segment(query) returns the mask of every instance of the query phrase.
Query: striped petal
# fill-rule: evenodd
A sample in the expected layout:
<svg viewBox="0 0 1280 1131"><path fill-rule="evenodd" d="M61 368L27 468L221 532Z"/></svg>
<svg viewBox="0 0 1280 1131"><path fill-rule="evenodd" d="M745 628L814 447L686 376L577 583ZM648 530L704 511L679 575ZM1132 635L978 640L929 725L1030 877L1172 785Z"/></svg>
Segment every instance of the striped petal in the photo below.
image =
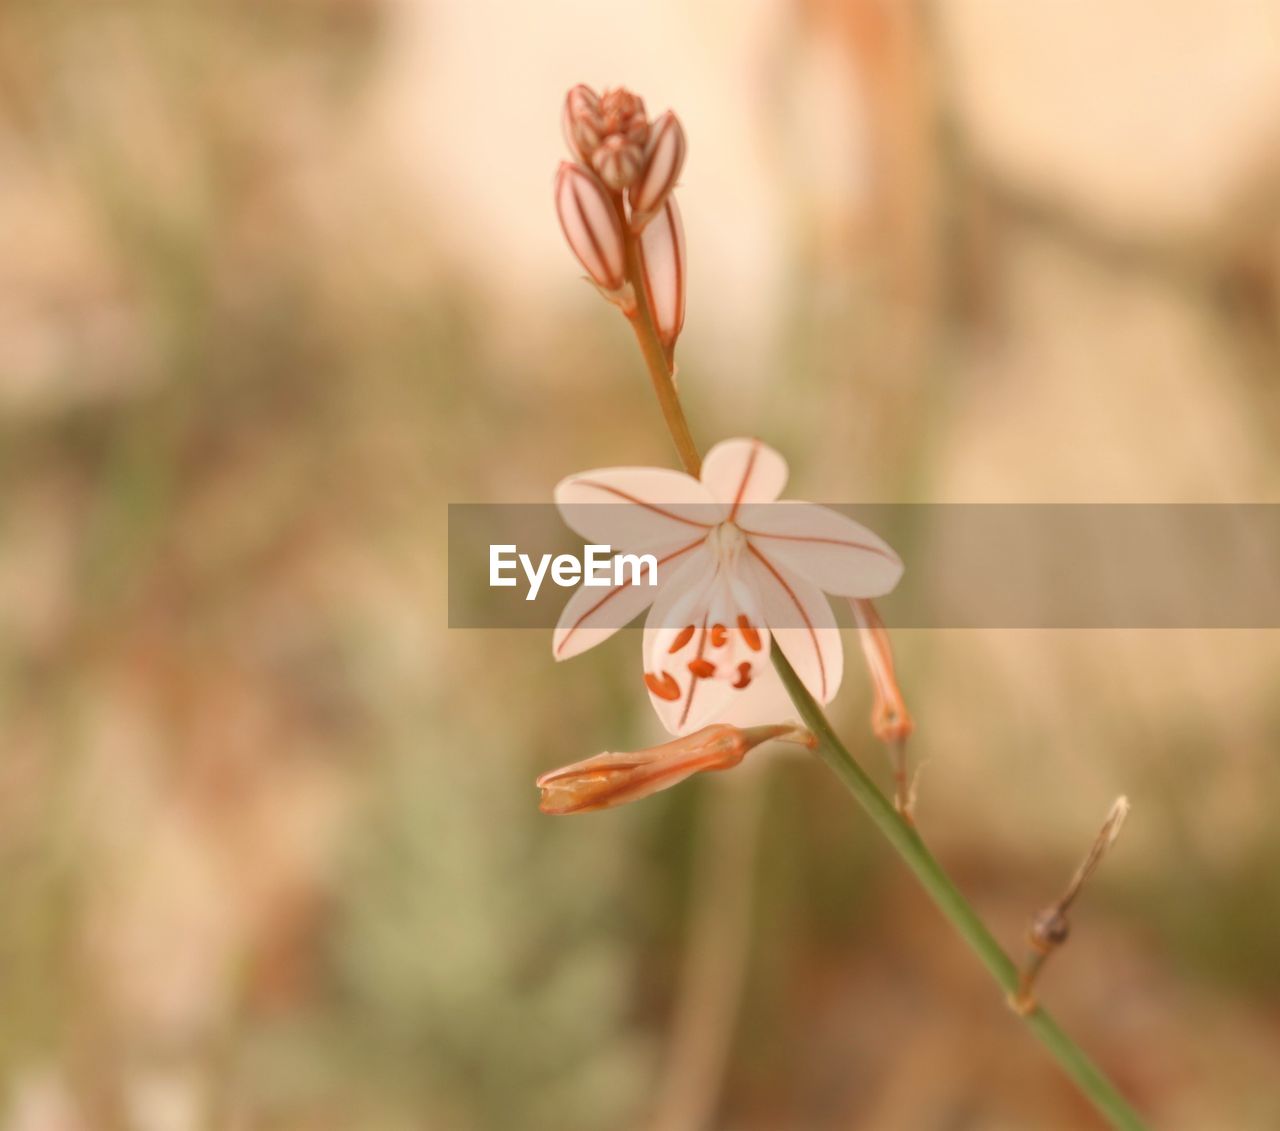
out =
<svg viewBox="0 0 1280 1131"><path fill-rule="evenodd" d="M731 439L718 444L706 455L701 472L701 480L711 496L728 508L727 518L736 518L738 509L749 504L774 502L785 487L788 471L785 459L773 449L756 439Z"/></svg>
<svg viewBox="0 0 1280 1131"><path fill-rule="evenodd" d="M851 597L877 597L892 591L903 574L903 562L888 544L866 527L829 508L806 502L789 501L742 507L737 522L754 547L828 593Z"/></svg>
<svg viewBox="0 0 1280 1131"><path fill-rule="evenodd" d="M838 691L843 673L843 647L832 609L818 586L800 576L784 564L763 554L752 543L743 559L743 568L754 581L771 634L811 694L821 703L828 703Z"/></svg>
<svg viewBox="0 0 1280 1131"><path fill-rule="evenodd" d="M636 573L627 572L625 583L604 588L580 586L565 605L553 634L552 650L555 660L565 660L589 650L610 637L651 605L667 585L677 569L690 556L705 552L705 539L699 538L658 555L658 585L636 584Z"/></svg>
<svg viewBox="0 0 1280 1131"><path fill-rule="evenodd" d="M589 541L627 550L652 552L659 547L671 548L707 534L712 525L719 520L721 510L700 482L681 472L658 468L620 467L589 471L563 479L555 488L555 501L567 526Z"/></svg>

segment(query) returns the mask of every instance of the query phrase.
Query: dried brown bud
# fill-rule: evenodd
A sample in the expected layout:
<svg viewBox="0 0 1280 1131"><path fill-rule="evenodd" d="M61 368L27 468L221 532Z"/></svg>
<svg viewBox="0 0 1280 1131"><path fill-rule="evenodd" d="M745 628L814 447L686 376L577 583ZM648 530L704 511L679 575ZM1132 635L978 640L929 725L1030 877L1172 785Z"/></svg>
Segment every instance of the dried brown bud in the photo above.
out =
<svg viewBox="0 0 1280 1131"><path fill-rule="evenodd" d="M682 328L685 314L685 294L686 290L684 233L679 210L674 197L668 196L659 213L644 228L640 236L641 268L646 297L660 341L669 350L673 349Z"/></svg>
<svg viewBox="0 0 1280 1131"><path fill-rule="evenodd" d="M605 292L617 293L625 283L625 252L621 222L613 202L597 178L582 166L562 161L555 180L555 202L561 226L570 247L592 280Z"/></svg>
<svg viewBox="0 0 1280 1131"><path fill-rule="evenodd" d="M684 131L677 117L670 111L666 111L652 126L641 173L629 189L629 198L632 210L631 230L639 232L658 211L676 184L685 159L686 145Z"/></svg>

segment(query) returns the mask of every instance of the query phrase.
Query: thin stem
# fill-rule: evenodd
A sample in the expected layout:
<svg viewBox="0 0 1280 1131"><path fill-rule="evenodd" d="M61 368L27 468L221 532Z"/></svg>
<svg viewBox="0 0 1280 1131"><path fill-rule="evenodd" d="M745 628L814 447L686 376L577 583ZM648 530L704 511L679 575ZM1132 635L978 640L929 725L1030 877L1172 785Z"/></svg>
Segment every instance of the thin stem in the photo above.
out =
<svg viewBox="0 0 1280 1131"><path fill-rule="evenodd" d="M817 739L816 753L853 794L882 834L916 876L926 892L1008 995L1017 994L1019 976L1017 967L925 845L917 830L905 821L845 748L823 712L779 650L775 648L772 659L802 718ZM1038 1007L1023 1019L1099 1112L1118 1130L1141 1131L1143 1123L1114 1085L1042 1007Z"/></svg>
<svg viewBox="0 0 1280 1131"><path fill-rule="evenodd" d="M772 659L804 723L816 738L815 753L838 777L921 884L927 894L1009 996L1017 994L1019 970L923 842L918 832L895 808L845 748L820 707L777 647L773 648ZM1110 1080L1043 1008L1038 1006L1022 1019L1102 1116L1118 1131L1144 1131L1144 1124ZM629 316L670 431L685 468L696 476L700 467L700 459L681 406L667 356L657 336L640 277L638 254L633 237L627 236L628 273L636 293L636 311Z"/></svg>
<svg viewBox="0 0 1280 1131"><path fill-rule="evenodd" d="M700 473L701 458L684 413L675 384L674 366L658 337L643 281L638 240L628 232L625 239L628 278L635 296L635 308L628 316L633 328L667 426L685 470L695 477Z"/></svg>
<svg viewBox="0 0 1280 1131"><path fill-rule="evenodd" d="M914 825L912 813L912 790L906 751L906 739L895 738L888 741L895 790L895 808L906 823Z"/></svg>

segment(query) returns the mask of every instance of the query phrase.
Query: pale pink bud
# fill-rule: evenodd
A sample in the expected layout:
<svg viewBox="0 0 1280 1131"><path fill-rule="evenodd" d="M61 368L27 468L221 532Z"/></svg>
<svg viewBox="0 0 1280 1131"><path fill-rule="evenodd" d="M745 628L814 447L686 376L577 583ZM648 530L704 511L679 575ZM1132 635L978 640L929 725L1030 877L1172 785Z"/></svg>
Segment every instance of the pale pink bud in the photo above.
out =
<svg viewBox="0 0 1280 1131"><path fill-rule="evenodd" d="M589 150L591 165L610 188L620 192L633 182L643 166L649 131L643 100L623 88L606 91L600 99L596 117L590 122L593 127L598 126L598 137Z"/></svg>
<svg viewBox="0 0 1280 1131"><path fill-rule="evenodd" d="M581 163L590 164L591 155L599 144L604 127L601 112L599 96L588 86L580 84L571 89L566 97L562 120L562 126L567 146Z"/></svg>
<svg viewBox="0 0 1280 1131"><path fill-rule="evenodd" d="M540 808L543 812L558 815L599 810L638 800L683 781L694 773L726 770L738 765L749 751L767 740L795 734L797 728L789 725L763 726L741 729L725 724L717 724L658 746L633 753L603 753L540 776L536 783L541 792Z"/></svg>
<svg viewBox="0 0 1280 1131"><path fill-rule="evenodd" d="M657 211L675 186L685 160L686 146L684 131L677 117L668 110L652 126L641 173L631 185L629 195L632 211L632 230L639 231Z"/></svg>
<svg viewBox="0 0 1280 1131"><path fill-rule="evenodd" d="M621 190L633 182L640 170L643 162L643 153L640 147L630 144L618 135L610 135L603 139L592 154L591 164L606 184L615 190Z"/></svg>
<svg viewBox="0 0 1280 1131"><path fill-rule="evenodd" d="M660 340L668 350L672 349L682 329L685 311L685 257L684 234L679 210L674 197L668 196L661 209L640 233L641 271L647 302Z"/></svg>
<svg viewBox="0 0 1280 1131"><path fill-rule="evenodd" d="M625 282L625 256L622 226L613 202L600 182L582 166L562 161L555 180L555 202L561 226L570 247L592 280L606 292L618 292Z"/></svg>

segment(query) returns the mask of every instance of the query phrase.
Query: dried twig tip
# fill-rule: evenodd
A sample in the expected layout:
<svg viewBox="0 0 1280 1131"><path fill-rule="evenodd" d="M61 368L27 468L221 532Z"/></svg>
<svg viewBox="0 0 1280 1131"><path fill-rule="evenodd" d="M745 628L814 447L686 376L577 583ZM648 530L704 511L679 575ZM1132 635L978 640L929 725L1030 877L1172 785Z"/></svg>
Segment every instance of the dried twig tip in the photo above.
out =
<svg viewBox="0 0 1280 1131"><path fill-rule="evenodd" d="M1009 998L1010 1006L1021 1015L1026 1016L1036 1008L1034 986L1044 964L1052 953L1066 943L1070 935L1070 924L1067 917L1068 910L1117 838L1130 809L1128 798L1122 795L1115 801L1084 859L1075 872L1060 898L1037 914L1029 927L1027 936L1028 954L1020 973L1017 990Z"/></svg>
<svg viewBox="0 0 1280 1131"><path fill-rule="evenodd" d="M1102 833L1106 838L1106 847L1109 848L1116 840L1132 806L1126 796L1121 794L1115 801L1103 826Z"/></svg>

